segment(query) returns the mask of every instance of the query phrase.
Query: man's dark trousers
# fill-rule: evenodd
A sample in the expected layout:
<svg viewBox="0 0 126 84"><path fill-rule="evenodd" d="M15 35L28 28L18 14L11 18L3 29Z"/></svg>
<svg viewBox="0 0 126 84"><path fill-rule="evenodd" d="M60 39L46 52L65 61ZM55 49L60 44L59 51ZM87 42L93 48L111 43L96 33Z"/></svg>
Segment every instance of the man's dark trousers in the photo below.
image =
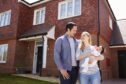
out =
<svg viewBox="0 0 126 84"><path fill-rule="evenodd" d="M67 71L70 77L68 78L70 79L64 79L62 75L60 73L60 84L76 84L76 83L78 76L78 67L73 67L71 71Z"/></svg>

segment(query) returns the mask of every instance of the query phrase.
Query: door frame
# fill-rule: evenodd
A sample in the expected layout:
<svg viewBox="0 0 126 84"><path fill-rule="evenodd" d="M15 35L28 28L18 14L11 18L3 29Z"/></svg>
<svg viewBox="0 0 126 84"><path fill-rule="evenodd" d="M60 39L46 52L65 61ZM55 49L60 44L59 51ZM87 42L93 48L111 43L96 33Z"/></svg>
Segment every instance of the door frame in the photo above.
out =
<svg viewBox="0 0 126 84"><path fill-rule="evenodd" d="M43 58L42 63L43 61L42 66L42 68L46 68L47 58L47 50L48 44L48 40L47 36L43 36L43 41L42 39L36 40L35 39L34 52L33 64L33 68L32 73L35 74L36 74L36 70L37 56L37 46L43 46ZM41 44L37 44L37 42L43 43Z"/></svg>
<svg viewBox="0 0 126 84"><path fill-rule="evenodd" d="M38 47L42 46L43 48L43 42L42 44L38 44L36 43L41 41L35 41L34 52L33 67L32 72L33 74L37 74L36 69L37 71L37 61L38 51Z"/></svg>

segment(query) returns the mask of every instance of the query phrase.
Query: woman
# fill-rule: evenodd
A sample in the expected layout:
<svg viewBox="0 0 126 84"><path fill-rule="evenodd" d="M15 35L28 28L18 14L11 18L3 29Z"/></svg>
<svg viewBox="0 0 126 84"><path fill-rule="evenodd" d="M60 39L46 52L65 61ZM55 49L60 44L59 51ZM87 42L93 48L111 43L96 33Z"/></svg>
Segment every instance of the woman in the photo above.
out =
<svg viewBox="0 0 126 84"><path fill-rule="evenodd" d="M101 79L98 65L97 62L94 66L88 67L88 65L92 64L93 61L91 60L98 60L96 61L103 60L104 58L104 56L100 54L99 56L95 56L95 55L91 53L96 50L94 46L91 45L91 35L87 32L83 32L81 35L81 42L79 44L76 56L77 60L81 61L80 62L79 64L80 68L80 71L79 69L80 73L80 84L101 84L100 81ZM89 61L88 64L87 66L85 62L88 61ZM89 68L84 67L86 66Z"/></svg>

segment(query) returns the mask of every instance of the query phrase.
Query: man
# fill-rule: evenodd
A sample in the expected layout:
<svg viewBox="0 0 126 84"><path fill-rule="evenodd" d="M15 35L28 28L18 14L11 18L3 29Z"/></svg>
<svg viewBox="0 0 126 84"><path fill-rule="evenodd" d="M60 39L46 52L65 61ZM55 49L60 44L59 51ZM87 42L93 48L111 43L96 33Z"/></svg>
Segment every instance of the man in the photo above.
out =
<svg viewBox="0 0 126 84"><path fill-rule="evenodd" d="M75 54L77 47L78 44L75 38L74 37L77 31L77 25L73 22L69 22L66 26L66 33L62 36L58 38L57 39L55 43L54 52L54 60L57 67L60 72L60 84L76 84L77 79L78 75L78 69L77 65L76 56L75 57L76 53Z"/></svg>

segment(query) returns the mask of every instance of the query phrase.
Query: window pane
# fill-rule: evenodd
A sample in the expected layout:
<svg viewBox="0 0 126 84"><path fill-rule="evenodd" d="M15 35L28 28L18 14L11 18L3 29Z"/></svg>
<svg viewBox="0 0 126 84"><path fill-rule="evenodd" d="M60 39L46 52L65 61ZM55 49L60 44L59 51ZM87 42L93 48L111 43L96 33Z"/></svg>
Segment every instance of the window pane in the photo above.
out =
<svg viewBox="0 0 126 84"><path fill-rule="evenodd" d="M5 18L5 14L2 14L1 19L1 26L4 26Z"/></svg>
<svg viewBox="0 0 126 84"><path fill-rule="evenodd" d="M66 16L66 4L61 4L60 13L60 18L65 18Z"/></svg>
<svg viewBox="0 0 126 84"><path fill-rule="evenodd" d="M40 23L43 23L44 21L45 14L45 10L41 10L41 12Z"/></svg>
<svg viewBox="0 0 126 84"><path fill-rule="evenodd" d="M109 17L109 26L112 30L113 26L113 25L111 17Z"/></svg>
<svg viewBox="0 0 126 84"><path fill-rule="evenodd" d="M0 45L0 62L6 62L7 54L8 45L6 44L4 45Z"/></svg>
<svg viewBox="0 0 126 84"><path fill-rule="evenodd" d="M40 19L39 23L42 23L43 17L42 18L43 14L43 11L41 9L40 14Z"/></svg>
<svg viewBox="0 0 126 84"><path fill-rule="evenodd" d="M40 15L40 11L37 11L36 14L36 24L39 24Z"/></svg>
<svg viewBox="0 0 126 84"><path fill-rule="evenodd" d="M72 15L73 13L73 1L72 0L68 2L67 11L67 16L69 17L74 15Z"/></svg>
<svg viewBox="0 0 126 84"><path fill-rule="evenodd" d="M74 11L74 15L80 15L81 13L81 0L75 0L75 6L73 7L75 7Z"/></svg>
<svg viewBox="0 0 126 84"><path fill-rule="evenodd" d="M0 61L3 61L3 59L4 47L2 44L0 47Z"/></svg>
<svg viewBox="0 0 126 84"><path fill-rule="evenodd" d="M0 16L0 27L1 25L1 14Z"/></svg>
<svg viewBox="0 0 126 84"><path fill-rule="evenodd" d="M3 57L3 61L6 61L7 55L7 50L8 46L6 45L4 45L4 52Z"/></svg>
<svg viewBox="0 0 126 84"><path fill-rule="evenodd" d="M6 17L7 17L6 21L6 25L9 25L10 23L11 16L11 12L8 12Z"/></svg>
<svg viewBox="0 0 126 84"><path fill-rule="evenodd" d="M4 23L3 26L6 26L7 16L7 12L5 12L4 15L4 21L3 19Z"/></svg>
<svg viewBox="0 0 126 84"><path fill-rule="evenodd" d="M1 25L1 20L2 22L1 16L0 14L0 27Z"/></svg>
<svg viewBox="0 0 126 84"><path fill-rule="evenodd" d="M2 49L0 45L0 61L2 61Z"/></svg>
<svg viewBox="0 0 126 84"><path fill-rule="evenodd" d="M5 18L4 25L6 25L8 24L8 13L6 11L5 16L4 20Z"/></svg>

